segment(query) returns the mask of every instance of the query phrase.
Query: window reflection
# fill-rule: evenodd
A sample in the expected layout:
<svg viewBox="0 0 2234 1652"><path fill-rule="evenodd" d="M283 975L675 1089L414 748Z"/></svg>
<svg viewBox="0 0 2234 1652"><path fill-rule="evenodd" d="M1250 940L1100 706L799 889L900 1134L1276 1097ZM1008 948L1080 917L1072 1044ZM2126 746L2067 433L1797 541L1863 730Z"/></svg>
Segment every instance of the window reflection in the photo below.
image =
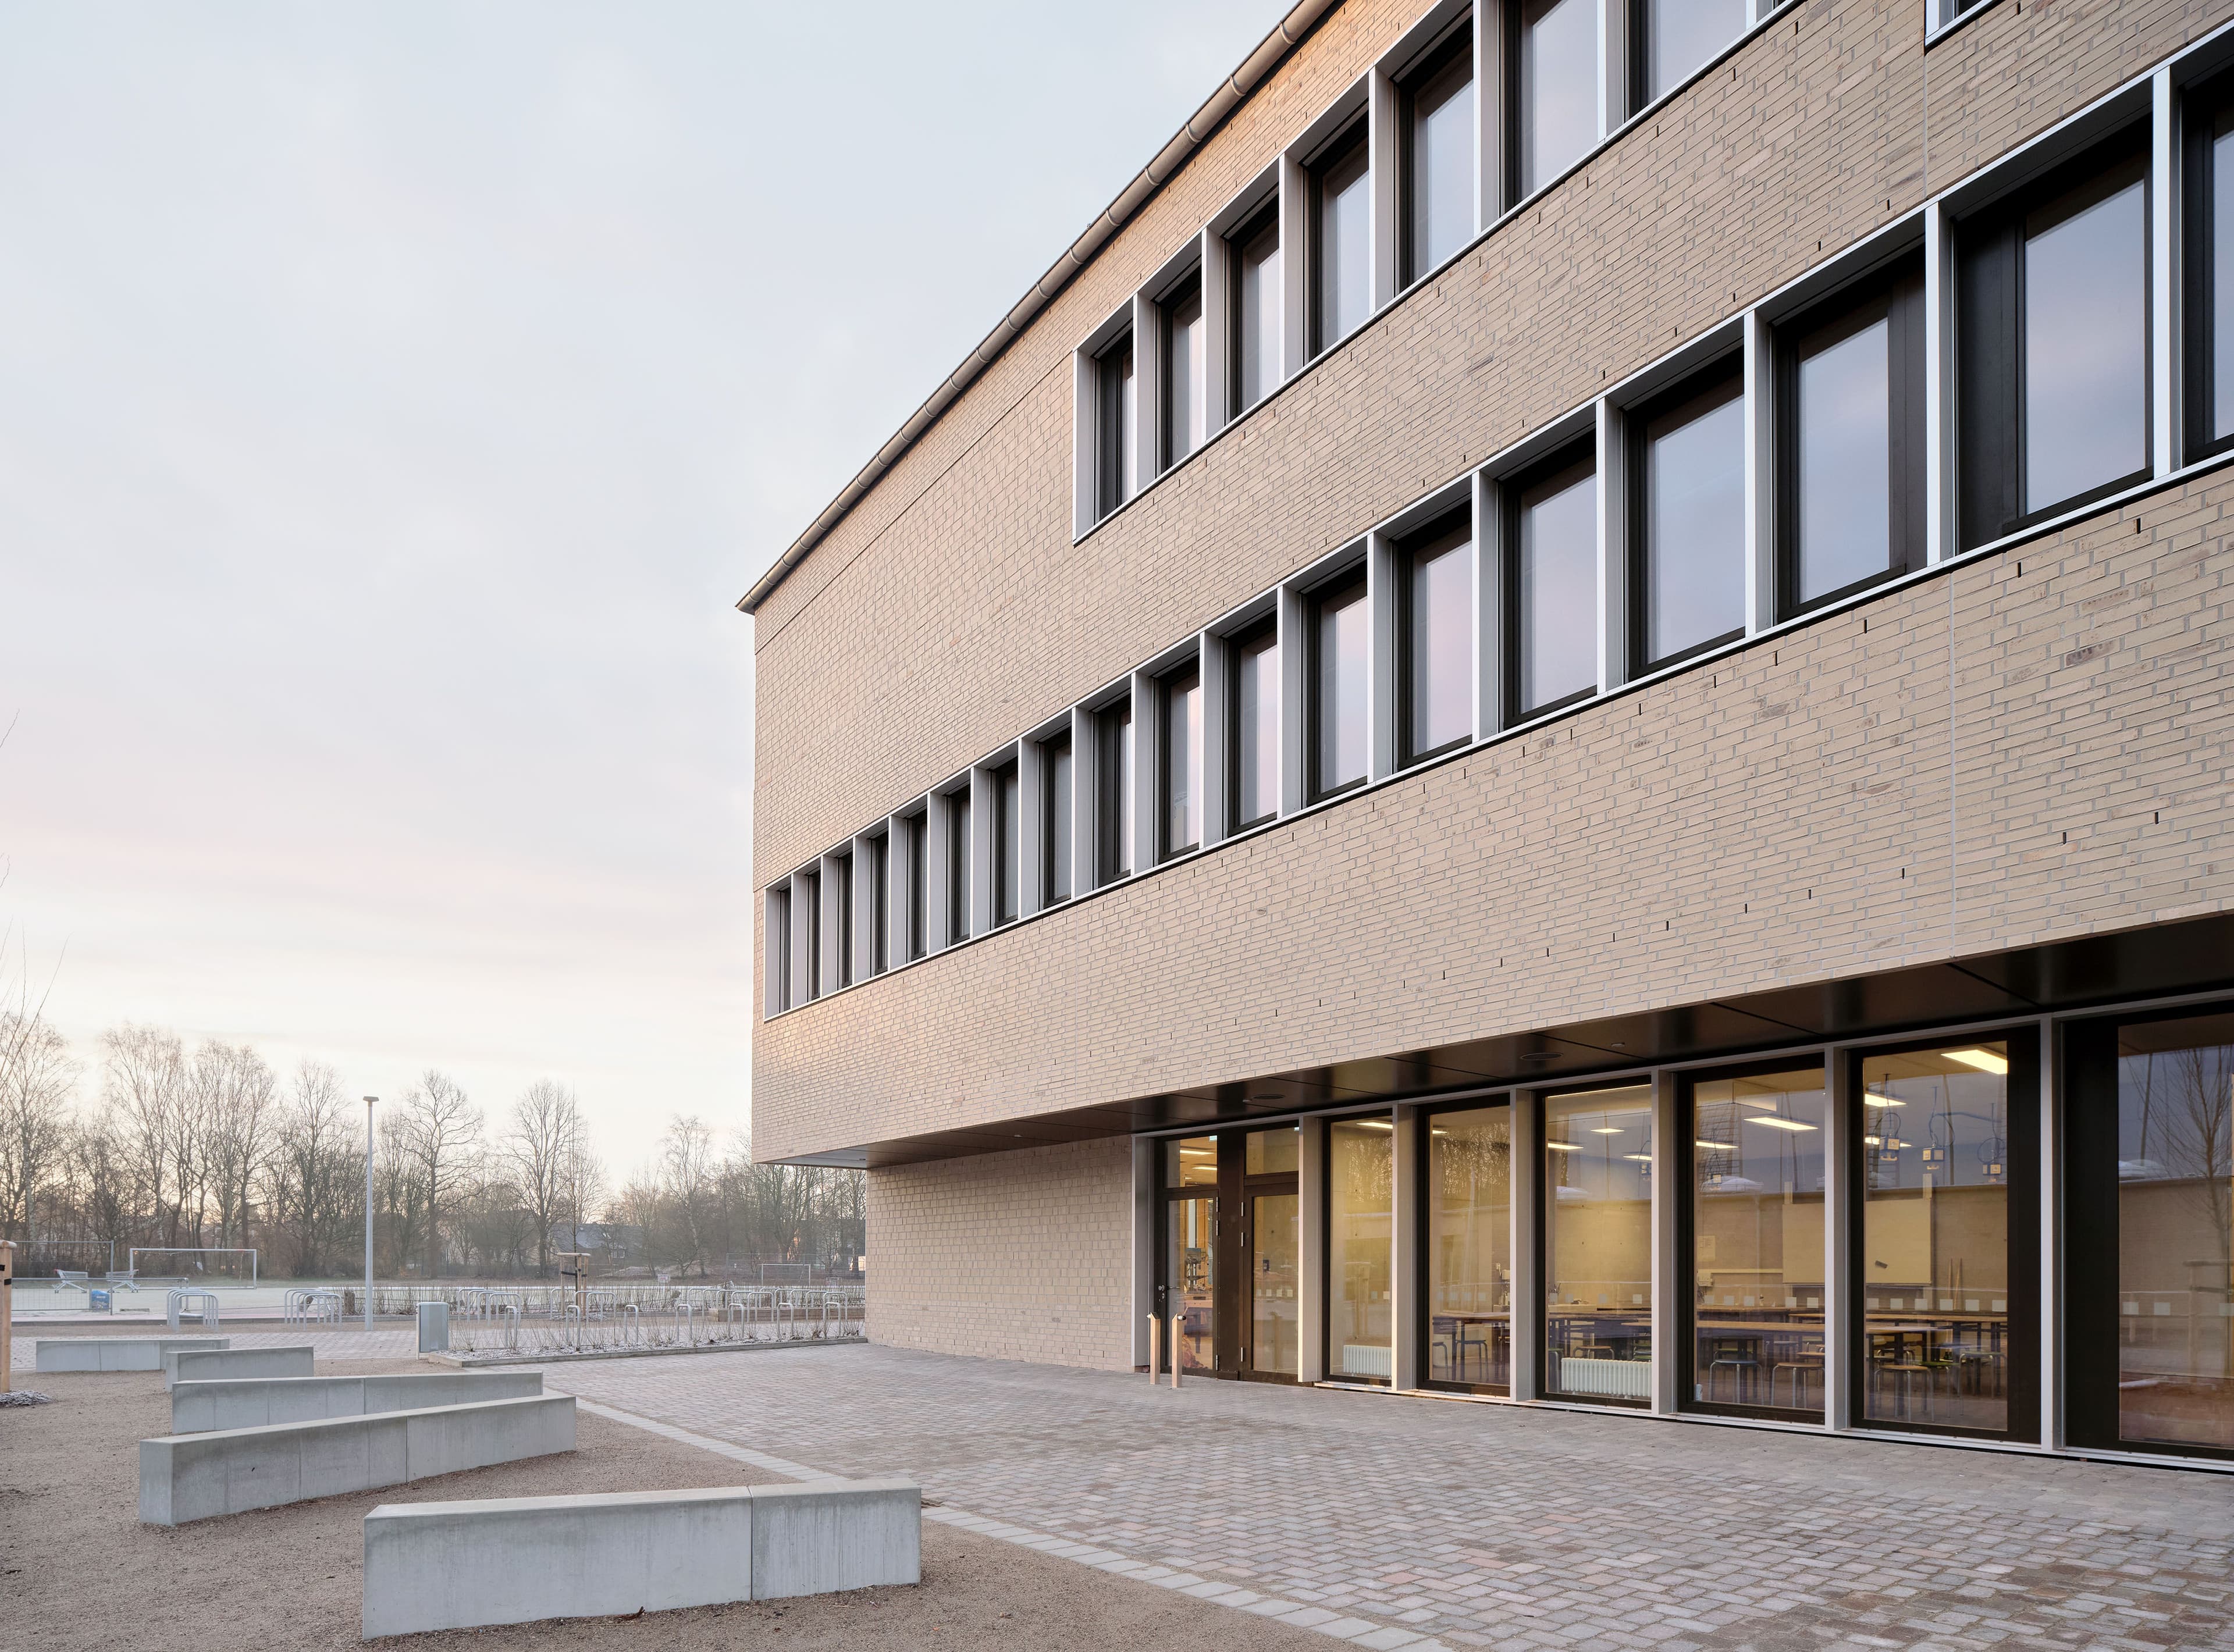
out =
<svg viewBox="0 0 2234 1652"><path fill-rule="evenodd" d="M1199 447L1205 438L1204 353L1205 342L1201 287L1198 279L1165 306L1164 462L1166 467L1180 463Z"/></svg>
<svg viewBox="0 0 2234 1652"><path fill-rule="evenodd" d="M1651 1316L1651 1087L1639 1085L1546 1098L1545 1104L1545 1162L1543 1201L1546 1303L1545 1382L1547 1391L1565 1396L1642 1402L1650 1401Z"/></svg>
<svg viewBox="0 0 2234 1652"><path fill-rule="evenodd" d="M1165 722L1161 761L1164 796L1164 852L1169 856L1198 848L1202 842L1202 793L1199 779L1202 701L1199 672L1191 667L1167 678L1163 684Z"/></svg>
<svg viewBox="0 0 2234 1652"><path fill-rule="evenodd" d="M1596 143L1598 134L1598 0L1524 0L1519 9L1519 192L1524 197L1544 187L1565 171Z"/></svg>
<svg viewBox="0 0 2234 1652"><path fill-rule="evenodd" d="M948 800L947 885L950 944L969 939L971 933L971 799L967 788L953 793Z"/></svg>
<svg viewBox="0 0 2234 1652"><path fill-rule="evenodd" d="M2234 437L2234 247L2230 247L2228 256L2219 256L2219 244L2234 236L2234 102L2231 102L2218 114L2211 143L2211 194L2209 240L2211 408L2209 437L2213 442Z"/></svg>
<svg viewBox="0 0 2234 1652"><path fill-rule="evenodd" d="M1279 715L1279 657L1277 630L1270 624L1235 643L1233 686L1234 825L1237 829L1271 816L1278 807Z"/></svg>
<svg viewBox="0 0 2234 1652"><path fill-rule="evenodd" d="M1009 763L992 775L996 814L994 843L994 923L1001 925L1015 921L1021 912L1021 789L1017 765Z"/></svg>
<svg viewBox="0 0 2234 1652"><path fill-rule="evenodd" d="M1292 1126L1249 1133L1244 1139L1244 1175L1248 1179L1250 1213L1247 1234L1251 1308L1247 1368L1261 1374L1295 1376L1299 1369L1298 1265L1299 1262L1299 1129Z"/></svg>
<svg viewBox="0 0 2234 1652"><path fill-rule="evenodd" d="M1369 650L1369 618L1366 582L1362 572L1317 596L1314 602L1314 663L1313 795L1323 797L1363 781L1368 773L1368 699Z"/></svg>
<svg viewBox="0 0 2234 1652"><path fill-rule="evenodd" d="M1408 761L1471 738L1473 689L1471 527L1463 517L1454 524L1431 530L1405 555L1406 650L1406 755Z"/></svg>
<svg viewBox="0 0 2234 1652"><path fill-rule="evenodd" d="M1336 1377L1384 1381L1394 1380L1391 1300L1393 1124L1388 1120L1337 1120L1329 1129L1328 1324L1330 1373Z"/></svg>
<svg viewBox="0 0 2234 1652"><path fill-rule="evenodd" d="M1105 515L1124 504L1130 496L1135 467L1133 460L1136 412L1134 363L1132 337L1129 332L1096 360L1098 434L1097 486L1099 513Z"/></svg>
<svg viewBox="0 0 2234 1652"><path fill-rule="evenodd" d="M1234 410L1237 415L1252 407L1278 384L1281 356L1281 253L1277 208L1268 209L1234 237L1233 327Z"/></svg>
<svg viewBox="0 0 2234 1652"><path fill-rule="evenodd" d="M1881 317L1800 357L1797 369L1795 417L1798 429L1796 526L1800 600L1811 602L1886 571L1892 514L1888 456L1891 440L1889 352L1891 328L1890 317Z"/></svg>
<svg viewBox="0 0 2234 1652"><path fill-rule="evenodd" d="M1433 1114L1429 1125L1427 1163L1428 1381L1507 1388L1511 1380L1511 1174L1510 1106L1503 1105Z"/></svg>
<svg viewBox="0 0 2234 1652"><path fill-rule="evenodd" d="M1597 492L1594 460L1586 456L1521 489L1514 515L1514 644L1517 655L1518 714L1525 715L1560 702L1597 686Z"/></svg>
<svg viewBox="0 0 2234 1652"><path fill-rule="evenodd" d="M1310 173L1312 232L1312 351L1315 355L1340 342L1366 320L1371 309L1369 152L1362 124L1327 159L1319 163Z"/></svg>
<svg viewBox="0 0 2234 1652"><path fill-rule="evenodd" d="M1046 789L1042 814L1046 833L1042 860L1046 871L1045 903L1051 905L1067 900L1073 892L1073 813L1072 740L1067 733L1045 742L1042 764Z"/></svg>
<svg viewBox="0 0 2234 1652"><path fill-rule="evenodd" d="M1406 154L1406 285L1442 264L1472 237L1474 214L1474 146L1472 35L1467 30L1442 49L1404 88Z"/></svg>
<svg viewBox="0 0 2234 1652"><path fill-rule="evenodd" d="M1129 700L1100 713L1097 719L1096 849L1099 880L1105 883L1129 874L1133 865L1133 811L1132 806L1133 765L1133 729Z"/></svg>
<svg viewBox="0 0 2234 1652"><path fill-rule="evenodd" d="M1643 565L1645 595L1643 666L1662 663L1742 630L1745 621L1744 405L1741 380L1733 375L1644 421L1643 431Z"/></svg>
<svg viewBox="0 0 2234 1652"><path fill-rule="evenodd" d="M2024 511L2035 513L2143 469L2147 461L2148 400L2146 187L2138 162L2046 206L2027 218L2022 251L2023 317Z"/></svg>
<svg viewBox="0 0 2234 1652"><path fill-rule="evenodd" d="M1643 89L1648 101L1665 96L1741 35L1747 26L1747 0L1644 0L1647 75Z"/></svg>

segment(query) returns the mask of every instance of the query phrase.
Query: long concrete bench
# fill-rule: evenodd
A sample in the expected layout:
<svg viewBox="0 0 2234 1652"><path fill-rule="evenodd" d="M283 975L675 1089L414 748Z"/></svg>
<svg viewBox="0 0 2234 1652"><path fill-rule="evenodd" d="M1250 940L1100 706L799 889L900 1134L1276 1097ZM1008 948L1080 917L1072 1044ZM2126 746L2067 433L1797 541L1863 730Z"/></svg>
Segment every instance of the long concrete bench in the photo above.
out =
<svg viewBox="0 0 2234 1652"><path fill-rule="evenodd" d="M310 1376L314 1372L315 1348L306 1345L195 1350L173 1348L163 1350L162 1358L166 1388L174 1388L179 1381L257 1378L273 1379Z"/></svg>
<svg viewBox="0 0 2234 1652"><path fill-rule="evenodd" d="M229 1349L230 1338L209 1335L138 1337L100 1337L38 1340L35 1345L35 1368L40 1373L151 1371L163 1370L166 1351Z"/></svg>
<svg viewBox="0 0 2234 1652"><path fill-rule="evenodd" d="M258 1380L180 1380L171 1389L173 1434L243 1428L535 1396L543 1392L540 1371L458 1372L366 1376L312 1375Z"/></svg>
<svg viewBox="0 0 2234 1652"><path fill-rule="evenodd" d="M382 1505L365 1517L362 1635L374 1636L560 1618L602 1616L920 1582L921 1490L900 1479L832 1480L790 1485Z"/></svg>
<svg viewBox="0 0 2234 1652"><path fill-rule="evenodd" d="M166 1525L424 1479L434 1476L575 1449L575 1401L572 1395L551 1395L164 1437L140 1441L140 1519Z"/></svg>

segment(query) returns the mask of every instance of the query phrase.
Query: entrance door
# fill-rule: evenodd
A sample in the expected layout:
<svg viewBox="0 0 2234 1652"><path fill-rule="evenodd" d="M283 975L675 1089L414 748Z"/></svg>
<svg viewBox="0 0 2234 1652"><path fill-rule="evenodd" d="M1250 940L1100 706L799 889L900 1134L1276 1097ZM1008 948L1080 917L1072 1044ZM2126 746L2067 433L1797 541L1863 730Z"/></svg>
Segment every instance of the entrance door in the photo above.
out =
<svg viewBox="0 0 2234 1652"><path fill-rule="evenodd" d="M1300 1204L1297 1181L1299 1132L1290 1126L1248 1133L1238 1140L1235 1197L1245 1213L1236 1255L1232 1357L1220 1360L1221 1368L1239 1377L1294 1380L1299 1369L1298 1280Z"/></svg>
<svg viewBox="0 0 2234 1652"><path fill-rule="evenodd" d="M1175 1360L1180 1372L1210 1372L1217 1362L1219 1205L1217 1138L1201 1137L1166 1143L1165 1189L1164 1276L1159 1293L1160 1371L1170 1371Z"/></svg>

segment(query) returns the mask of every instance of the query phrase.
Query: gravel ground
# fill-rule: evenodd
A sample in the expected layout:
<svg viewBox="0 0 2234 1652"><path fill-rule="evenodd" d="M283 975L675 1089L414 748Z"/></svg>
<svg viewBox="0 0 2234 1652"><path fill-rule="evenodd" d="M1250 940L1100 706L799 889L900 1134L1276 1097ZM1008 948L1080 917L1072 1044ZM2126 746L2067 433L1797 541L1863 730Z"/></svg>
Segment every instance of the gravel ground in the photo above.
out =
<svg viewBox="0 0 2234 1652"><path fill-rule="evenodd" d="M164 1529L137 1522L137 1440L168 1432L168 1404L157 1374L41 1375L54 1405L0 1411L0 1591L7 1646L49 1652L254 1647L260 1652L359 1647L363 1515L383 1503L764 1483L776 1476L586 1412L579 1414L578 1452L382 1490ZM404 1637L390 1643L416 1647L702 1649L750 1643L805 1648L1059 1647L1065 1652L1135 1652L1214 1639L1222 1648L1320 1652L1325 1638L987 1538L925 1523L921 1584L786 1601ZM330 1361L330 1374L422 1368L415 1361Z"/></svg>

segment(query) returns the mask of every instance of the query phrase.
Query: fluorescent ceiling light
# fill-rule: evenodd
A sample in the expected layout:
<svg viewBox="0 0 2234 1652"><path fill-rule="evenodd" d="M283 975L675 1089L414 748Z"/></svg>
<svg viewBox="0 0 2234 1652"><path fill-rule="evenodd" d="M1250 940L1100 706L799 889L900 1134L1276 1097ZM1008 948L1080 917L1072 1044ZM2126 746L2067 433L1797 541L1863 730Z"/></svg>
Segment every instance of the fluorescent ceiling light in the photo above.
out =
<svg viewBox="0 0 2234 1652"><path fill-rule="evenodd" d="M1627 1159L1649 1163L1651 1159L1651 1154L1640 1152L1627 1154L1623 1156Z"/></svg>
<svg viewBox="0 0 2234 1652"><path fill-rule="evenodd" d="M1596 1133L1603 1135L1612 1135L1624 1133L1623 1128L1617 1126L1599 1126L1591 1128L1591 1133Z"/></svg>
<svg viewBox="0 0 2234 1652"><path fill-rule="evenodd" d="M1736 1150L1736 1144L1699 1139L1695 1140L1695 1146L1717 1151L1732 1152Z"/></svg>
<svg viewBox="0 0 2234 1652"><path fill-rule="evenodd" d="M1874 1135L1865 1135L1861 1139L1865 1145L1876 1146L1881 1145L1883 1138Z"/></svg>
<svg viewBox="0 0 2234 1652"><path fill-rule="evenodd" d="M1389 1120L1368 1119L1351 1119L1336 1121L1341 1123L1362 1127L1382 1130L1393 1130L1393 1123Z"/></svg>
<svg viewBox="0 0 2234 1652"><path fill-rule="evenodd" d="M1989 1074L2004 1076L2009 1070L2009 1064L2006 1058L1984 1048L1970 1048L1943 1052L1945 1058Z"/></svg>
<svg viewBox="0 0 2234 1652"><path fill-rule="evenodd" d="M1874 1092L1865 1092L1863 1099L1864 1106L1882 1108L1898 1108L1905 1106L1904 1102Z"/></svg>
<svg viewBox="0 0 2234 1652"><path fill-rule="evenodd" d="M1545 1144L1548 1149L1554 1151L1579 1151L1579 1144L1554 1141L1548 1141Z"/></svg>
<svg viewBox="0 0 2234 1652"><path fill-rule="evenodd" d="M1743 1121L1775 1127L1793 1132L1814 1132L1818 1126L1807 1123L1780 1118L1760 1115L1747 1116Z"/></svg>

